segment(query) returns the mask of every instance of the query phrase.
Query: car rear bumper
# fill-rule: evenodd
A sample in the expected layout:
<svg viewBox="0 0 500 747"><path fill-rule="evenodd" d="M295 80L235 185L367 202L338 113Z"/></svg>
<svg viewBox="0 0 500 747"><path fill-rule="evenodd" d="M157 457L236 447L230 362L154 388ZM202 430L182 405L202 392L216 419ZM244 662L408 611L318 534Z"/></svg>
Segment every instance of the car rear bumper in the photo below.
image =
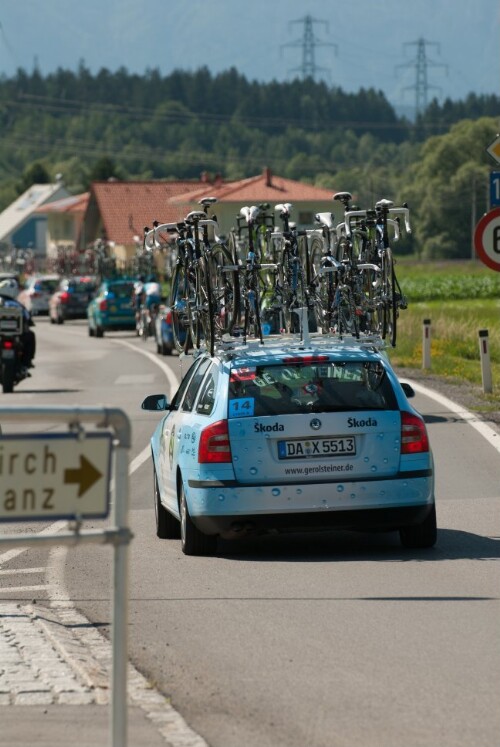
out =
<svg viewBox="0 0 500 747"><path fill-rule="evenodd" d="M274 486L242 486L234 481L221 481L211 487L209 481L188 480L186 495L190 514L194 523L205 533L231 533L241 531L242 525L257 531L309 528L330 528L339 527L355 529L373 528L392 529L422 521L434 503L434 480L432 470L423 470L419 472L398 473L394 478L357 481L320 482Z"/></svg>
<svg viewBox="0 0 500 747"><path fill-rule="evenodd" d="M296 513L257 514L225 516L217 515L192 517L193 521L200 530L206 534L218 534L227 538L252 533L307 531L323 531L331 529L363 531L391 531L423 522L431 511L433 503L415 506L351 510L332 510Z"/></svg>

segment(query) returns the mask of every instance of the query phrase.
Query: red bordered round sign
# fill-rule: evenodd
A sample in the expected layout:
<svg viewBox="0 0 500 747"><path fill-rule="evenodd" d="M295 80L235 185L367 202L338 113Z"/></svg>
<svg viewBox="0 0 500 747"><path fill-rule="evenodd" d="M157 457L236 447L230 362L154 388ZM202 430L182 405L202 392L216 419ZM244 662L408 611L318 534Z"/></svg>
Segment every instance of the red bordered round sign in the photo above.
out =
<svg viewBox="0 0 500 747"><path fill-rule="evenodd" d="M474 244L477 256L481 261L491 269L496 271L500 271L500 207L492 210L484 215L478 223L475 229L474 236Z"/></svg>

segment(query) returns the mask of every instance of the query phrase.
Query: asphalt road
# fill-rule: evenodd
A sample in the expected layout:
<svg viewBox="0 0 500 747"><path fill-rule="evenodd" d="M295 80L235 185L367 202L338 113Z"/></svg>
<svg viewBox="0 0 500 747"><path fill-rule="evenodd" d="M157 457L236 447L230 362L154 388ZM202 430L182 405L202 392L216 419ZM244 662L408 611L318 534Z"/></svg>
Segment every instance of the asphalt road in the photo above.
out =
<svg viewBox="0 0 500 747"><path fill-rule="evenodd" d="M180 377L180 359L157 357L153 341L145 343L126 333L109 334L101 340L88 338L84 322L55 327L40 319L36 326L39 348L33 376L8 397L11 404L115 405L125 409L133 425L130 489L131 515L130 655L137 668L168 696L190 725L214 747L475 747L498 747L500 730L500 613L498 575L500 552L500 452L459 416L420 393L413 402L426 418L436 461L439 540L433 551L403 551L396 535L334 533L259 538L235 544L221 543L216 558L183 557L179 542L158 540L154 531L151 465L145 450L158 415L139 410L145 394L171 390L172 376ZM70 598L78 609L105 631L110 624L110 548L88 547L25 552L18 563L46 568L40 591L15 592L16 598Z"/></svg>

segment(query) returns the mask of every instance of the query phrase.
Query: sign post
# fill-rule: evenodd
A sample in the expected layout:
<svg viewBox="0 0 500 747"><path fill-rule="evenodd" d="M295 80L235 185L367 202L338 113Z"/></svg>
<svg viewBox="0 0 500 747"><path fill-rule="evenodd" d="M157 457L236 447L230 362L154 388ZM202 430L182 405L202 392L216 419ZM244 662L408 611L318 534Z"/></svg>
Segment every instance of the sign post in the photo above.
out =
<svg viewBox="0 0 500 747"><path fill-rule="evenodd" d="M131 445L131 427L126 414L118 408L41 407L0 407L0 520L21 521L67 518L75 520L72 529L54 534L0 535L0 545L36 547L43 545L75 546L82 543L111 544L114 549L114 563L112 619L112 649L110 743L113 747L127 747L127 679L128 573L128 546L132 537L128 525L129 488L128 483L128 451ZM12 421L17 425L23 422L62 423L68 426L69 432L52 434L38 433L18 435L5 433L6 425ZM82 519L108 516L110 505L111 465L114 465L114 495L111 526L100 529L81 530ZM86 432L84 426L88 422L101 431Z"/></svg>

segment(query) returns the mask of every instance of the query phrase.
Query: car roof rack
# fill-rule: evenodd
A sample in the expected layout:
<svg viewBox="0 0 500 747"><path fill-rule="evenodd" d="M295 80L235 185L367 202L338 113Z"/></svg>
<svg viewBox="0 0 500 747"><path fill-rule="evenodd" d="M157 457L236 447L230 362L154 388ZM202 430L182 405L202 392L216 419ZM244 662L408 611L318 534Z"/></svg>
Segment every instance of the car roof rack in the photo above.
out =
<svg viewBox="0 0 500 747"><path fill-rule="evenodd" d="M338 347L345 348L356 348L381 352L387 347L386 342L378 335L367 335L361 332L359 337L350 334L346 335L340 335L336 333L309 332L307 309L299 309L298 312L302 312L302 328L300 332L271 334L263 337L262 341L258 338L244 338L240 336L226 334L214 344L214 353L221 358L229 359L242 354L260 352L264 354L269 353L272 348L291 351ZM206 352L206 348L204 346L193 352L194 357Z"/></svg>

